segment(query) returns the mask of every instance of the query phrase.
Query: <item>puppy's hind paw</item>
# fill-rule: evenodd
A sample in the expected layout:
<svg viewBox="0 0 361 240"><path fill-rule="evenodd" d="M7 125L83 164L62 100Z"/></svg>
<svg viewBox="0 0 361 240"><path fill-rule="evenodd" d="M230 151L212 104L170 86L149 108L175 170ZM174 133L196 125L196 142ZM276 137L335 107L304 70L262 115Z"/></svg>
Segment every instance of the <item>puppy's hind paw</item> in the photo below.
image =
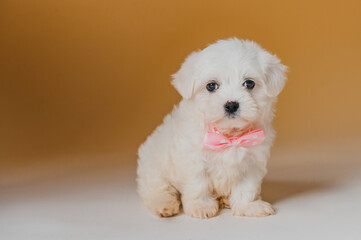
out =
<svg viewBox="0 0 361 240"><path fill-rule="evenodd" d="M155 210L156 215L157 215L160 217L170 217L175 215L179 213L180 205L180 201L178 200L170 200L170 201L159 203Z"/></svg>
<svg viewBox="0 0 361 240"><path fill-rule="evenodd" d="M275 211L271 204L267 202L260 200L250 202L241 204L239 206L235 206L233 209L233 215L236 216L256 217L264 217L275 214Z"/></svg>

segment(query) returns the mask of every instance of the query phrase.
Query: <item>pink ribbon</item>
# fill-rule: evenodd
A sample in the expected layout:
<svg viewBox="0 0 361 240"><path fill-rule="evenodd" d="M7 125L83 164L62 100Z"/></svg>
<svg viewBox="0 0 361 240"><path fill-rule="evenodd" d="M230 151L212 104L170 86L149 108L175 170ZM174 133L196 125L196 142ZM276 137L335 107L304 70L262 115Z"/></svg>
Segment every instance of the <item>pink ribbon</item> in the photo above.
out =
<svg viewBox="0 0 361 240"><path fill-rule="evenodd" d="M220 133L212 126L211 127L212 131L208 131L205 136L203 143L204 147L210 149L214 150L218 150L233 146L237 146L248 147L255 146L260 144L264 141L265 135L263 130L261 129L254 130L247 133L239 137L236 137L228 138Z"/></svg>

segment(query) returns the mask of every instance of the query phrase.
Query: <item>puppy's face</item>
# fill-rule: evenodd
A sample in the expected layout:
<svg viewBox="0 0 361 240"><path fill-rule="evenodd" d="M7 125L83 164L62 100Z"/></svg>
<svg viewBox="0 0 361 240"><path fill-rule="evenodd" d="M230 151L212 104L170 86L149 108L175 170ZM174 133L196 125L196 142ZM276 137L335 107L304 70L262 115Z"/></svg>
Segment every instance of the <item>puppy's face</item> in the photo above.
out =
<svg viewBox="0 0 361 240"><path fill-rule="evenodd" d="M242 129L259 120L265 111L271 111L271 104L268 104L279 94L283 87L286 79L285 74L286 67L282 65L277 57L268 53L256 44L249 41L241 41L237 39L231 39L227 40L219 41L203 50L191 54L186 60L179 71L174 76L173 84L182 96L192 102L203 114L207 122L214 123L221 128L237 128Z"/></svg>

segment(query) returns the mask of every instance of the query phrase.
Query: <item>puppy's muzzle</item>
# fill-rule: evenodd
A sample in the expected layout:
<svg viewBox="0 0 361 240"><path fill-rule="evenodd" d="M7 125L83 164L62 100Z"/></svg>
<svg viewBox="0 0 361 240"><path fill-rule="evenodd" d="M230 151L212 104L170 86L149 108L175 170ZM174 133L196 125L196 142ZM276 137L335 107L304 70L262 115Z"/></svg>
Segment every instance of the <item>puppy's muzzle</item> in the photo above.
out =
<svg viewBox="0 0 361 240"><path fill-rule="evenodd" d="M228 101L224 106L225 112L230 115L233 115L238 111L239 107L239 103L235 101Z"/></svg>

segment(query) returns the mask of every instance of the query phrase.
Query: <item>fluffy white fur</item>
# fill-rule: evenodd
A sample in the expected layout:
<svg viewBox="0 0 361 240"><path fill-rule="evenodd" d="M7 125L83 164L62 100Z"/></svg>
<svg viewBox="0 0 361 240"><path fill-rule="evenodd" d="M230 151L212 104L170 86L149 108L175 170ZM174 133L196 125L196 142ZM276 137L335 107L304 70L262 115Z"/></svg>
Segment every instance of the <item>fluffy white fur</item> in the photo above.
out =
<svg viewBox="0 0 361 240"><path fill-rule="evenodd" d="M275 133L272 127L273 111L277 96L283 88L286 80L285 72L286 68L275 55L270 54L252 41L233 39L221 40L200 51L195 52L188 56L178 72L173 75L173 84L183 98L179 105L174 107L173 111L165 117L163 123L149 136L144 144L139 148L138 173L138 191L147 208L157 215L165 217L178 214L181 203L186 214L196 218L208 218L216 215L220 207L230 207L236 216L260 217L274 214L274 210L270 204L261 200L260 196L261 182L267 171L266 166ZM262 128L265 132L266 138L262 144L247 148L237 146L219 150L208 150L203 147L203 140L211 122L227 136L238 136L251 127L255 129ZM240 111L232 118L226 116L224 106L227 101L239 101ZM205 87L211 81L216 81L219 85L219 89L214 92L208 92ZM250 90L243 86L245 79L252 79L255 83L254 89Z"/></svg>

